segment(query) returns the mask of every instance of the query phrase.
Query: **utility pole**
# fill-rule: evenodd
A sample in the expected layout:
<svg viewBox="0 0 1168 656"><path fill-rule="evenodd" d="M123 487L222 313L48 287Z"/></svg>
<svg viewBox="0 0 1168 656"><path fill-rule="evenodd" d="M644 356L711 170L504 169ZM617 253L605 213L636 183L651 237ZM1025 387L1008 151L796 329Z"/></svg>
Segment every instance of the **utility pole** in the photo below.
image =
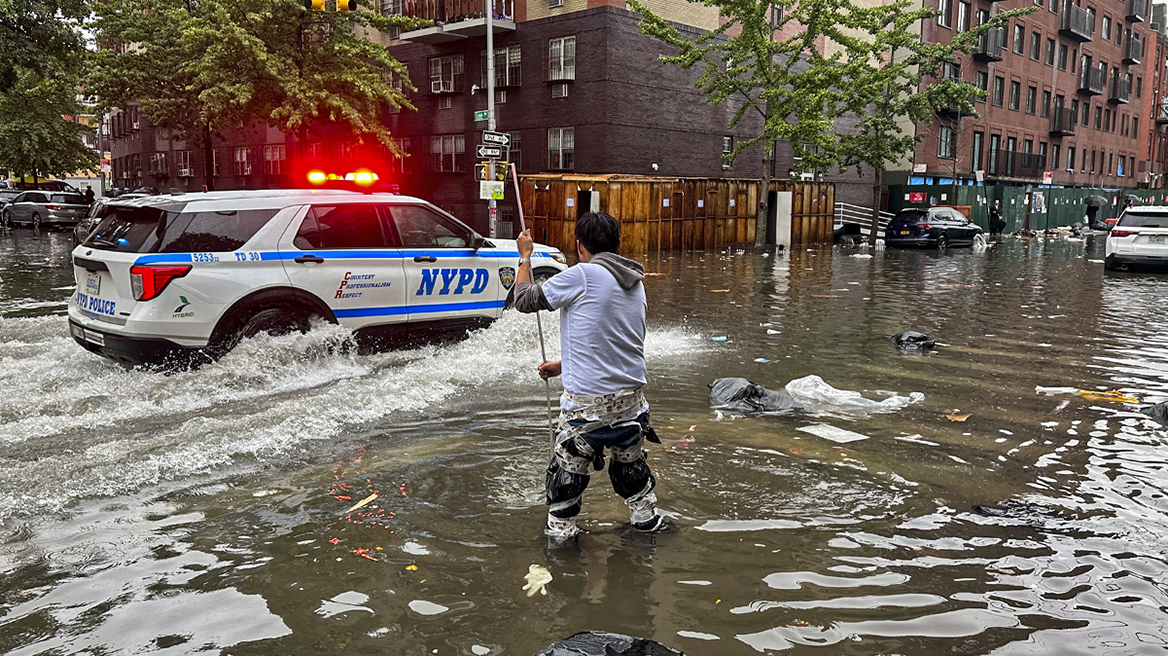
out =
<svg viewBox="0 0 1168 656"><path fill-rule="evenodd" d="M496 131L496 123L494 103L495 85L495 61L493 45L493 0L484 0L484 4L486 16L486 55L487 63L488 131ZM495 239L497 230L497 201L493 198L488 201L488 236ZM495 181L496 160L492 158L488 160L487 180Z"/></svg>

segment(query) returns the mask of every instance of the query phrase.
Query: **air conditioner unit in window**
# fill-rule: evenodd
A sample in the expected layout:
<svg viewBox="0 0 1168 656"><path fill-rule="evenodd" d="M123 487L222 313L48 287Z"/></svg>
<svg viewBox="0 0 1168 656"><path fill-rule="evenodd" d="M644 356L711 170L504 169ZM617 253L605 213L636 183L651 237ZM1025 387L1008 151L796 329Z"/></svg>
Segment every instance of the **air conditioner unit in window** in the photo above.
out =
<svg viewBox="0 0 1168 656"><path fill-rule="evenodd" d="M549 8L559 8L563 7L563 0L549 0Z"/></svg>
<svg viewBox="0 0 1168 656"><path fill-rule="evenodd" d="M568 84L554 84L551 88L551 98L564 98L568 96Z"/></svg>
<svg viewBox="0 0 1168 656"><path fill-rule="evenodd" d="M1159 23L1155 22L1151 22L1150 27L1151 31L1156 32L1160 31L1159 30Z"/></svg>
<svg viewBox="0 0 1168 656"><path fill-rule="evenodd" d="M138 130L139 128L139 123L138 121L134 121L131 126L133 130Z"/></svg>
<svg viewBox="0 0 1168 656"><path fill-rule="evenodd" d="M188 168L183 168L179 170L179 177L192 177L193 173L192 169Z"/></svg>
<svg viewBox="0 0 1168 656"><path fill-rule="evenodd" d="M250 166L243 166L245 167L241 167L241 175L246 176L252 175L251 174L252 170Z"/></svg>

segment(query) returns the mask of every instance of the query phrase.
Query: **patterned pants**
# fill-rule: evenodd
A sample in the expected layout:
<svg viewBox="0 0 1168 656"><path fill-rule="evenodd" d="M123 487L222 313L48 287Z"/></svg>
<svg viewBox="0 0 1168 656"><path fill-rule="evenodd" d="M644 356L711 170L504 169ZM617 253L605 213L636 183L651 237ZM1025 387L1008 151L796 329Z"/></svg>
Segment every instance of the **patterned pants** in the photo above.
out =
<svg viewBox="0 0 1168 656"><path fill-rule="evenodd" d="M569 538L580 533L575 521L582 508L582 495L589 483L592 467L599 471L604 465L604 448L610 449L609 477L616 493L623 498L630 511L630 520L635 524L647 522L656 516L655 478L649 468L642 447L645 440L658 441L649 423L648 413L642 413L634 419L584 432L578 431L585 421L574 420L563 423L557 433L557 444L546 474L546 499L549 506L546 534L554 538Z"/></svg>

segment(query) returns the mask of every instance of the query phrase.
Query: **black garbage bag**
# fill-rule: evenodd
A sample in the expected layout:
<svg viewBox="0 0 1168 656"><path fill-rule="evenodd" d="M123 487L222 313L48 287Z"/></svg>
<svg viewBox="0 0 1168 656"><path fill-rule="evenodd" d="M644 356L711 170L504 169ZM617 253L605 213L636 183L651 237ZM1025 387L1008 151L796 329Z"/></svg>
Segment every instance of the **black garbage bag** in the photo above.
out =
<svg viewBox="0 0 1168 656"><path fill-rule="evenodd" d="M1163 426L1168 426L1168 400L1140 410L1141 413L1148 416Z"/></svg>
<svg viewBox="0 0 1168 656"><path fill-rule="evenodd" d="M934 349L935 343L933 339L921 333L914 331L907 331L890 336L890 340L899 348L908 351L924 351Z"/></svg>
<svg viewBox="0 0 1168 656"><path fill-rule="evenodd" d="M659 642L620 634L601 632L582 632L549 646L535 656L686 656L683 652L671 648Z"/></svg>
<svg viewBox="0 0 1168 656"><path fill-rule="evenodd" d="M717 378L710 386L710 406L741 412L789 413L801 410L802 406L792 397L784 392L777 392L740 377Z"/></svg>
<svg viewBox="0 0 1168 656"><path fill-rule="evenodd" d="M1080 222L1075 222L1071 227L1071 234L1076 237L1080 237L1085 226Z"/></svg>

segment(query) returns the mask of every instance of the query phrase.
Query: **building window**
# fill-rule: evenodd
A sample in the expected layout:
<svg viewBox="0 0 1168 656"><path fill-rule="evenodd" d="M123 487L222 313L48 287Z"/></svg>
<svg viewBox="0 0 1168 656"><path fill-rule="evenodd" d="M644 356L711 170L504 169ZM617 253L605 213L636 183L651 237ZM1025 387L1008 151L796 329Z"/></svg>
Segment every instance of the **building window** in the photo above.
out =
<svg viewBox="0 0 1168 656"><path fill-rule="evenodd" d="M1102 26L1101 33L1103 40L1108 41L1111 39L1111 18L1105 15L1102 19Z"/></svg>
<svg viewBox="0 0 1168 656"><path fill-rule="evenodd" d="M494 66L496 87L516 87L521 86L521 48L519 44L513 45L496 49ZM481 70L480 87L485 90L487 86L487 68L486 53L484 49L481 53Z"/></svg>
<svg viewBox="0 0 1168 656"><path fill-rule="evenodd" d="M264 171L265 175L282 175L282 163L286 158L286 147L283 143L276 145L268 145L263 147L264 167Z"/></svg>
<svg viewBox="0 0 1168 656"><path fill-rule="evenodd" d="M1031 32L1030 53L1030 60L1039 61L1040 57L1040 51L1041 35L1037 32Z"/></svg>
<svg viewBox="0 0 1168 656"><path fill-rule="evenodd" d="M219 155L217 154L219 153L218 149L212 150L212 176L217 177L221 175L220 166Z"/></svg>
<svg viewBox="0 0 1168 656"><path fill-rule="evenodd" d="M1137 98L1142 97L1142 77L1138 76L1135 79L1134 93Z"/></svg>
<svg viewBox="0 0 1168 656"><path fill-rule="evenodd" d="M517 132L510 133L511 140L507 152L507 161L515 166L515 170L519 171L521 167L521 143L520 141L521 133Z"/></svg>
<svg viewBox="0 0 1168 656"><path fill-rule="evenodd" d="M1041 115L1044 118L1049 117L1050 113L1051 91L1045 89L1042 96Z"/></svg>
<svg viewBox="0 0 1168 656"><path fill-rule="evenodd" d="M549 9L559 8L563 7L563 0L549 0Z"/></svg>
<svg viewBox="0 0 1168 656"><path fill-rule="evenodd" d="M987 71L976 71L976 85L978 89L986 93L988 97L988 92L989 76ZM987 98L978 96L973 100L976 102L985 102Z"/></svg>
<svg viewBox="0 0 1168 656"><path fill-rule="evenodd" d="M1133 116L1131 120L1131 136L1135 137L1139 137L1138 127L1139 121L1139 116Z"/></svg>
<svg viewBox="0 0 1168 656"><path fill-rule="evenodd" d="M1024 46L1025 30L1023 25L1019 24L1015 24L1014 29L1014 38L1013 49L1014 53L1021 55L1024 51Z"/></svg>
<svg viewBox="0 0 1168 656"><path fill-rule="evenodd" d="M1081 125L1084 127L1088 127L1090 124L1090 102L1084 101L1082 108L1082 116Z"/></svg>
<svg viewBox="0 0 1168 656"><path fill-rule="evenodd" d="M431 158L431 170L438 172L461 172L465 170L465 137L460 135L431 136L430 154Z"/></svg>
<svg viewBox="0 0 1168 656"><path fill-rule="evenodd" d="M1117 175L1121 177L1125 176L1125 170L1126 156L1121 155L1118 159Z"/></svg>
<svg viewBox="0 0 1168 656"><path fill-rule="evenodd" d="M192 150L176 151L176 161L177 173L179 177L192 177L194 174L192 163Z"/></svg>
<svg viewBox="0 0 1168 656"><path fill-rule="evenodd" d="M247 147L238 147L234 149L233 170L234 175L239 176L246 176L251 175L251 149Z"/></svg>
<svg viewBox="0 0 1168 656"><path fill-rule="evenodd" d="M550 128L548 134L549 169L554 170L574 170L574 128L570 127Z"/></svg>
<svg viewBox="0 0 1168 656"><path fill-rule="evenodd" d="M1101 105L1095 107L1094 129L1098 130L1102 130L1102 113L1103 109Z"/></svg>
<svg viewBox="0 0 1168 656"><path fill-rule="evenodd" d="M1055 40L1049 37L1046 42L1045 57L1045 64L1048 66L1054 66L1055 50Z"/></svg>
<svg viewBox="0 0 1168 656"><path fill-rule="evenodd" d="M443 57L429 58L430 93L448 93L461 92L463 87L464 71L464 58L462 54L457 54Z"/></svg>
<svg viewBox="0 0 1168 656"><path fill-rule="evenodd" d="M307 144L306 158L309 160L318 160L322 158L323 154L323 144L318 142L319 143L311 143Z"/></svg>
<svg viewBox="0 0 1168 656"><path fill-rule="evenodd" d="M1073 173L1075 165L1075 156L1076 154L1074 146L1068 146L1066 168L1066 170Z"/></svg>
<svg viewBox="0 0 1168 656"><path fill-rule="evenodd" d="M394 139L397 146L397 151L387 150L387 157L392 161L393 171L403 173L413 172L415 166L416 158L411 157L411 140L407 138Z"/></svg>
<svg viewBox="0 0 1168 656"><path fill-rule="evenodd" d="M984 132L973 132L971 166L971 170L976 171L983 169Z"/></svg>
<svg viewBox="0 0 1168 656"><path fill-rule="evenodd" d="M576 36L549 39L549 79L554 81L559 80L575 80L575 58Z"/></svg>
<svg viewBox="0 0 1168 656"><path fill-rule="evenodd" d="M952 0L938 0L938 6L939 14L937 19L938 25L948 28L950 28L952 24Z"/></svg>
<svg viewBox="0 0 1168 656"><path fill-rule="evenodd" d="M163 152L159 152L151 154L150 169L150 174L157 176L168 176L167 153Z"/></svg>
<svg viewBox="0 0 1168 656"><path fill-rule="evenodd" d="M999 107L1003 107L1004 85L1004 78L1000 76L995 76L994 81L994 88L992 100L992 105Z"/></svg>
<svg viewBox="0 0 1168 656"><path fill-rule="evenodd" d="M1036 113L1037 95L1037 88L1034 86L1029 86L1028 89L1026 104L1026 113L1032 115Z"/></svg>
<svg viewBox="0 0 1168 656"><path fill-rule="evenodd" d="M1045 142L1040 142L1039 145L1038 155L1039 157L1039 164L1045 168L1047 162L1048 144Z"/></svg>
<svg viewBox="0 0 1168 656"><path fill-rule="evenodd" d="M1067 64L1068 52L1068 48L1066 44L1059 44L1058 65L1058 69L1064 71L1066 70Z"/></svg>
<svg viewBox="0 0 1168 656"><path fill-rule="evenodd" d="M938 156L943 159L953 159L955 156L956 136L956 132L948 127L941 125L939 136L939 143Z"/></svg>
<svg viewBox="0 0 1168 656"><path fill-rule="evenodd" d="M1047 168L1052 169L1057 169L1061 160L1060 159L1060 147L1057 143L1052 146L1052 154L1050 164Z"/></svg>
<svg viewBox="0 0 1168 656"><path fill-rule="evenodd" d="M969 31L970 27L971 10L970 3L962 1L958 5L957 32L965 32Z"/></svg>
<svg viewBox="0 0 1168 656"><path fill-rule="evenodd" d="M1011 81L1010 89L1009 108L1011 110L1018 110L1020 101L1020 92L1021 86L1019 81Z"/></svg>

